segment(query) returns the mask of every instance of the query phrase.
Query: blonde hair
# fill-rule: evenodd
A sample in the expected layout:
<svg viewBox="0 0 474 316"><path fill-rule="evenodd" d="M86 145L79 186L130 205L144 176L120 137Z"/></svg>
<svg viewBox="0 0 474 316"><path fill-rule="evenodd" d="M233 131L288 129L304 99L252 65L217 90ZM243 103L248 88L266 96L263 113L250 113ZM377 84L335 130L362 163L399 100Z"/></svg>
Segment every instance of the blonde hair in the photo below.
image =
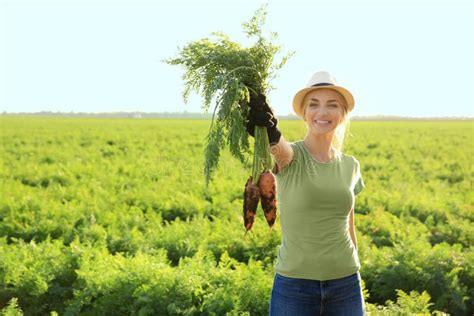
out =
<svg viewBox="0 0 474 316"><path fill-rule="evenodd" d="M345 98L341 96L344 101L343 108L343 118L336 128L333 139L331 145L335 148L340 152L342 152L347 135L350 125L350 116L347 110L347 105L345 101ZM305 95L302 102L302 118L304 119L305 112L307 107L304 101L306 97ZM336 92L340 94L337 90Z"/></svg>

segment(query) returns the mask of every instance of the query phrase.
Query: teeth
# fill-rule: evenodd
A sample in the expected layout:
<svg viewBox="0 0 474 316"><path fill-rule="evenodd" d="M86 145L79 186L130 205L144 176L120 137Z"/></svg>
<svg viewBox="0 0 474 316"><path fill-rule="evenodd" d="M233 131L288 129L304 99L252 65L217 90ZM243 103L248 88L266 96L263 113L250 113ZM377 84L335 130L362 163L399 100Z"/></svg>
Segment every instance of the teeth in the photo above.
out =
<svg viewBox="0 0 474 316"><path fill-rule="evenodd" d="M316 123L325 124L331 122L329 121L322 121L317 120L315 121Z"/></svg>

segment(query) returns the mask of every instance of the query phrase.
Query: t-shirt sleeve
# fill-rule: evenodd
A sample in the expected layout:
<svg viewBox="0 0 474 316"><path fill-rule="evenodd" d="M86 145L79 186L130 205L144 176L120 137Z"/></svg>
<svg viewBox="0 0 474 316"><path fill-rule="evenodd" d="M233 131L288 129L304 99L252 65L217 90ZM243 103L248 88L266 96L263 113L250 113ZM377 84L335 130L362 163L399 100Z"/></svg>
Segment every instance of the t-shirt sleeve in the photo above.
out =
<svg viewBox="0 0 474 316"><path fill-rule="evenodd" d="M356 161L356 175L357 181L354 188L354 195L356 195L360 193L365 187L364 181L360 170L360 164L358 160L356 158L355 163Z"/></svg>

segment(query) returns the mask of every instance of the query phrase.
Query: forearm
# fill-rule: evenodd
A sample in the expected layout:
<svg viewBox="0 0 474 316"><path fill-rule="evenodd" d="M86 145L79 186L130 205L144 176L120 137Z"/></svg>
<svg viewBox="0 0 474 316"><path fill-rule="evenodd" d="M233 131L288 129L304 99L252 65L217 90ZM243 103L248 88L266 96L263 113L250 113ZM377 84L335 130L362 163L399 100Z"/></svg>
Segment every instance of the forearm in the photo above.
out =
<svg viewBox="0 0 474 316"><path fill-rule="evenodd" d="M285 139L282 135L278 143L275 145L271 145L271 153L273 156L278 166L278 170L281 171L284 167L290 163L294 156L294 153L292 148L289 142L285 140Z"/></svg>
<svg viewBox="0 0 474 316"><path fill-rule="evenodd" d="M288 154L292 151L291 145L289 143L284 137L283 134L280 138L278 143L271 145L270 144L270 149L271 153L277 161L280 161L284 159L284 158L288 158Z"/></svg>

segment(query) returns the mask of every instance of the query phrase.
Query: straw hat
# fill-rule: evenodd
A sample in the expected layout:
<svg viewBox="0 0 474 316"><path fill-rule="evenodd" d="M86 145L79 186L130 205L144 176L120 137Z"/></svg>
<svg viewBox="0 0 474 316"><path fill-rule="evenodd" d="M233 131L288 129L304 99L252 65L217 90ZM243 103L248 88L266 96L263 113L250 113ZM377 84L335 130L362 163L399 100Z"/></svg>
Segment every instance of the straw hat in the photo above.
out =
<svg viewBox="0 0 474 316"><path fill-rule="evenodd" d="M350 112L354 107L354 99L351 93L346 89L338 85L334 77L325 71L321 71L314 73L308 82L305 88L301 89L295 95L293 99L293 108L295 113L299 116L303 117L302 109L303 105L302 103L305 96L308 92L318 89L325 88L334 90L340 93L344 98L346 102L347 106L347 111Z"/></svg>

